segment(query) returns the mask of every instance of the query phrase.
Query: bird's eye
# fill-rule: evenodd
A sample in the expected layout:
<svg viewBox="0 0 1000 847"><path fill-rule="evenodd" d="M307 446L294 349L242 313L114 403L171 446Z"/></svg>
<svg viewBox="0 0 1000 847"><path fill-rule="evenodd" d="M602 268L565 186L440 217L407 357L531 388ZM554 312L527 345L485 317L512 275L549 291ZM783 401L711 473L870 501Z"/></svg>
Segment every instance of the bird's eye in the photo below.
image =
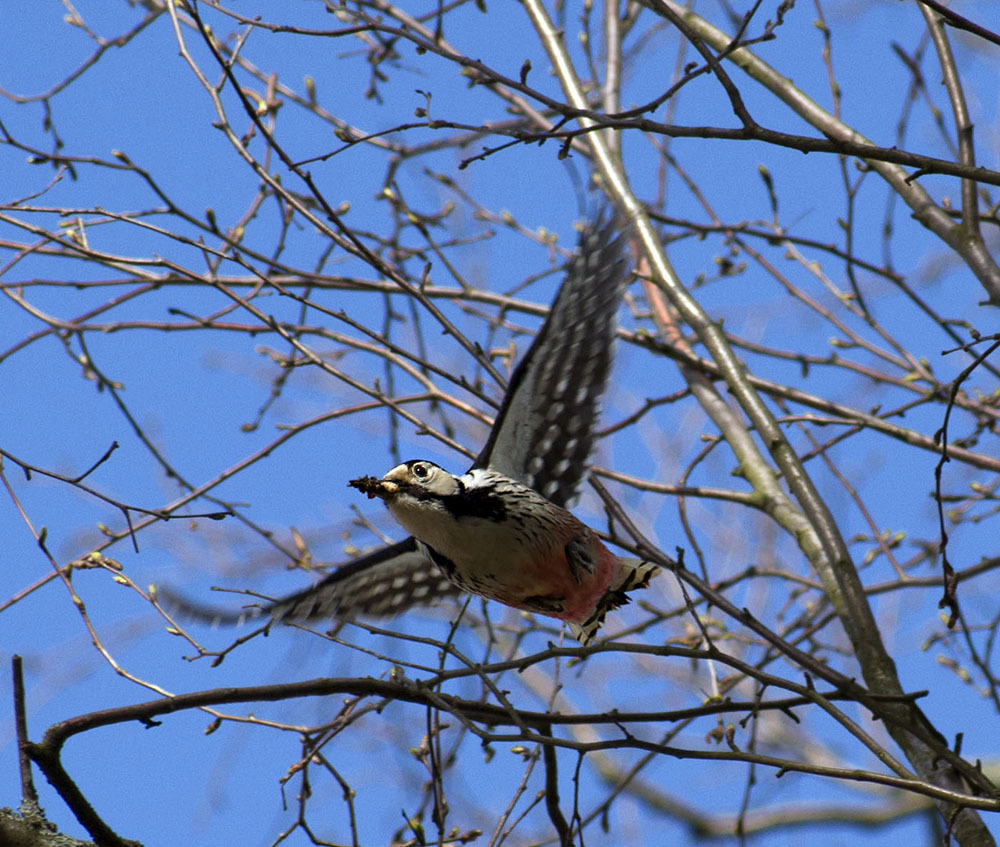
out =
<svg viewBox="0 0 1000 847"><path fill-rule="evenodd" d="M414 476L421 479L427 477L429 470L427 465L423 463L419 463L414 465L412 469Z"/></svg>

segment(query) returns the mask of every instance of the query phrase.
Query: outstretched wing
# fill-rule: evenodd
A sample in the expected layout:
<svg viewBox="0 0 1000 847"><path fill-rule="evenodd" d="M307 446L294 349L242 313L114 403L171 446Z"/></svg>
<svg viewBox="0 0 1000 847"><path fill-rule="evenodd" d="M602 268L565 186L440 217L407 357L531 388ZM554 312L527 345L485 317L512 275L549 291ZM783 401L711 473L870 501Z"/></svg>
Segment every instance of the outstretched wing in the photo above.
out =
<svg viewBox="0 0 1000 847"><path fill-rule="evenodd" d="M613 215L588 224L580 236L579 249L572 261L548 316L530 348L515 369L488 440L472 467L487 467L522 482L562 507L576 497L592 448L600 398L604 390L612 362L617 310L628 273L622 253L622 237Z"/></svg>
<svg viewBox="0 0 1000 847"><path fill-rule="evenodd" d="M461 592L434 563L426 547L412 536L400 542L383 547L341 565L316 584L268 605L253 605L240 610L225 610L196 603L163 586L159 590L160 601L172 612L211 624L237 624L267 616L275 621L304 621L322 618L348 620L359 616L390 617L416 605L426 605L449 596L458 596Z"/></svg>
<svg viewBox="0 0 1000 847"><path fill-rule="evenodd" d="M433 562L426 547L412 536L402 541L380 549L341 566L316 585L276 602L267 611L274 620L305 620L321 618L351 619L357 616L392 617L415 605L426 605L448 596L457 596L460 591Z"/></svg>
<svg viewBox="0 0 1000 847"><path fill-rule="evenodd" d="M472 467L489 467L528 485L562 507L576 496L591 451L599 401L610 371L617 310L627 274L615 218L608 216L587 225L580 237L578 253L571 261L550 313L523 359L515 369L486 445ZM171 595L172 606L188 616L216 623L269 615L273 620L346 619L357 616L390 617L408 609L462 593L438 568L425 544L411 537L342 565L319 583L268 606L254 608L238 614L208 609Z"/></svg>

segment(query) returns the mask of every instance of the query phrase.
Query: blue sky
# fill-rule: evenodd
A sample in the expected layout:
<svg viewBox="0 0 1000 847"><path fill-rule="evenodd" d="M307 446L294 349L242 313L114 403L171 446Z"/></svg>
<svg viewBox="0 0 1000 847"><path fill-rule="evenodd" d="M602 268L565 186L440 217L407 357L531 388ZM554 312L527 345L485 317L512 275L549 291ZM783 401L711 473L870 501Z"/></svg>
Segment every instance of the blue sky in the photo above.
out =
<svg viewBox="0 0 1000 847"><path fill-rule="evenodd" d="M184 712L151 729L133 723L94 731L67 743L64 762L93 804L121 835L153 844L268 844L293 821L297 782L279 783L300 753L297 733L229 722L207 737L208 715ZM314 369L299 368L257 429L248 431L279 372L271 355L289 348L272 334L131 329L87 336L88 351L174 469L197 487L258 452L289 427L362 399L361 393ZM222 227L234 226L253 196L257 180L217 129L210 101L180 56L166 15L124 47L114 48L49 103L64 153L114 162L115 149L151 173L176 204L197 217L210 206ZM355 522L359 513L393 539L402 536L383 511L346 487L346 481L420 454L460 471L467 460L401 423L397 456L384 410L324 422L301 433L213 490L289 549L294 526L319 561L339 561L378 538ZM559 163L556 144L519 146L457 171L457 161L480 150L478 141L463 152L445 150L401 165L397 185L412 207L427 212L457 203L446 232L472 239L447 255L470 285L505 292L548 270L518 298L547 305L559 280L550 250L482 219L424 168L448 174L485 208L558 233L560 247L573 247L584 159ZM30 463L69 476L83 472L116 441L120 447L87 483L119 501L157 509L181 495L106 392L84 374L76 345L49 335L0 362L0 447ZM235 651L215 669L172 635L139 595L101 571L79 571L73 580L104 645L127 672L175 692L333 676L384 676L393 663L286 628ZM301 93L307 73L335 113L372 132L410 121L430 90L432 118L470 123L508 118L491 93L468 85L453 67L399 44L401 66L380 87L381 103L363 97L369 78L361 42L256 32L243 53ZM770 203L758 166L773 174L781 222L798 236L842 243L842 177L835 158L746 144L689 139L671 142L670 151L726 223L769 221ZM54 581L0 613L0 655L24 655L31 735L78 713L150 699L151 693L117 674L96 651L65 589ZM170 584L206 602L239 604L239 598L208 593L214 584L278 595L307 585L310 576L287 570L288 556L243 522L194 519L160 523L108 551L135 585ZM922 20L914 5L827 3L844 119L888 147L908 80L886 37L911 51L921 38ZM968 757L996 758L995 709L946 665L963 659L960 646L924 645L938 629L935 588L878 597L875 611L908 690L930 688L924 707L947 736L963 731ZM789 298L774 277L753 266L729 279L713 280L727 249L720 239L687 237L669 247L683 280L710 279L695 292L708 313L736 335L763 344L829 354L830 325ZM361 844L383 843L427 774L408 750L420 742L423 713L397 702L325 750L356 790ZM860 435L830 453L870 506L880 528L934 541L933 455ZM41 94L79 66L95 47L58 2L5 9L13 33L0 53L0 88L20 97ZM710 683L707 669L674 660L655 670L596 656L580 669L559 668L568 698L598 708L680 707L700 704ZM690 398L659 407L637 427L603 441L594 461L618 472L674 483L714 431ZM892 263L942 315L970 320L983 334L1000 330L976 280L896 204ZM85 554L103 539L99 525L121 529L121 513L63 483L35 476L29 483L9 460L4 469L22 508L61 564ZM690 500L689 513L715 579L755 564L809 573L795 546L760 515L731 505ZM519 5L490 4L488 18L467 5L445 33L454 45L514 78L530 56L532 84L554 96L559 90ZM351 204L346 221L364 231L387 233L386 156L360 146L308 168L331 205ZM82 163L30 204L130 214L162 205L137 175ZM883 280L862 272L863 290L881 325L949 380L969 360L939 353L954 344ZM663 760L643 770L644 780L706 811L739 809L747 766ZM799 5L773 41L756 49L825 107L831 104L813 7ZM684 386L674 364L622 344L603 414L607 425ZM466 738L463 779L447 785L455 810L507 804L525 765L502 744L489 763ZM985 166L996 167L997 53L954 33ZM864 408L908 396L828 368L802 376L798 365L744 352L752 371ZM0 506L0 603L51 571L10 498ZM612 809L610 835L589 827L588 845L693 843L686 827L625 795ZM128 257L162 257L202 272L207 261L197 248L135 225L90 223L89 243ZM167 285L112 310L114 321L180 321L177 311L204 316L231 305L217 290ZM857 788L758 770L751 808L859 799ZM627 105L655 96L674 72L673 36L652 33L628 70ZM340 146L329 124L288 103L279 112L279 141L300 161ZM674 499L631 491L621 495L635 522L668 550L687 543ZM2 282L111 280L120 271L31 254L7 269ZM854 234L859 256L880 264L887 189L870 175L859 193ZM32 287L24 288L36 308L69 320L126 289ZM55 173L49 164L28 164L22 150L0 145L4 203L43 190ZM337 844L351 841L345 807L335 780L315 778L310 820ZM227 709L296 726L322 723L342 707L341 697ZM701 78L678 99L676 123L732 125L716 84ZM43 150L51 145L42 104L0 100L0 119L13 138ZM925 840L926 823L913 819L872 833L839 826L822 830L825 844ZM144 11L124 4L77 4L89 28L109 39L136 25ZM335 26L320 3L257 3L239 11L319 29ZM289 230L281 260L308 271L324 260L327 242L300 220ZM869 529L842 486L814 460L817 480L848 539ZM647 141L625 138L626 167L641 199L654 198L658 160ZM986 519L954 531L951 551L958 566L995 553L995 531ZM316 300L377 328L386 318L382 295L333 292ZM788 593L761 581L734 598L777 625L802 608L783 609ZM381 655L436 665L435 650L351 629L349 640ZM0 300L0 350L7 350L45 325L6 298ZM15 805L19 794L10 712L0 719L0 803ZM756 117L791 133L812 131L734 72ZM434 363L474 380L477 368L421 314ZM746 490L721 447L693 473L691 484ZM245 235L249 250L273 251L280 210L268 199ZM914 151L948 155L922 103L905 142ZM445 302L443 310L476 342L500 349L512 336L491 336L479 317ZM851 763L874 769L872 759L820 719L809 729ZM379 358L356 352L331 361L368 385L386 376ZM697 200L673 174L668 183L668 213L706 221ZM828 309L836 300L777 248L770 259ZM418 612L392 624L403 631L446 637L449 616ZM965 602L976 621L993 617L994 581L988 575ZM41 784L43 806L61 830L83 834L58 797ZM940 406L917 408L902 423L928 435L940 425ZM546 682L508 679L528 708L540 708ZM395 339L414 343L411 306L396 296ZM486 427L456 415L456 439L477 451ZM322 270L373 279L374 271L336 253ZM991 478L952 462L945 474L955 489ZM297 321L298 305L274 295L257 302L283 320ZM509 844L552 835L543 815L535 814ZM0 221L0 263L12 261L11 243L32 238ZM580 787L584 810L607 790L587 768ZM666 608L678 601L671 582L650 588L649 601ZM603 526L600 503L586 491L577 514ZM959 202L955 180L932 175L924 185ZM234 634L192 627L205 644L221 650ZM781 846L801 837L794 828L755 838L755 843ZM329 315L311 311L306 322L358 337ZM842 264L815 253L835 285L846 286ZM160 214L147 220L192 237L196 228ZM561 759L563 799L572 796L573 755ZM55 227L55 216L7 209L8 216ZM892 578L883 556L864 575L867 584ZM191 49L214 81L218 73L189 29ZM249 127L228 93L225 101L237 134ZM460 631L457 643L475 657L480 638ZM456 284L439 260L431 272L435 284ZM649 329L649 322L623 308L624 326ZM936 67L930 58L924 72L940 106ZM516 313L510 323L536 328L537 318ZM10 703L8 674L0 670L0 698ZM284 184L304 190L291 174L274 164ZM984 18L988 5L963 5L964 13ZM437 137L420 129L405 137L411 144ZM493 620L517 621L515 613L493 608ZM876 343L875 333L855 319L850 326ZM684 741L698 747L704 734L701 724ZM213 17L217 32L237 31L234 24ZM421 259L408 259L406 269L419 278ZM684 635L663 626L658 639ZM300 831L284 843L307 844ZM242 274L232 261L220 273Z"/></svg>

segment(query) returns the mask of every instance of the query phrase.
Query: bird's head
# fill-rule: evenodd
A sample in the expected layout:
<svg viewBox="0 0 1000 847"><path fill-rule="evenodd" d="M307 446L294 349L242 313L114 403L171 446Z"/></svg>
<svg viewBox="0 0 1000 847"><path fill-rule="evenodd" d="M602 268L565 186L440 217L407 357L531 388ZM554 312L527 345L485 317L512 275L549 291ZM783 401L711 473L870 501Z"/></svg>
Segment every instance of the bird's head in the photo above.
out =
<svg viewBox="0 0 1000 847"><path fill-rule="evenodd" d="M380 479L372 476L367 476L352 480L348 484L366 494L369 498L378 497L389 503L401 496L407 495L417 499L423 499L447 497L461 493L464 487L461 480L432 462L424 460L410 460L394 467Z"/></svg>

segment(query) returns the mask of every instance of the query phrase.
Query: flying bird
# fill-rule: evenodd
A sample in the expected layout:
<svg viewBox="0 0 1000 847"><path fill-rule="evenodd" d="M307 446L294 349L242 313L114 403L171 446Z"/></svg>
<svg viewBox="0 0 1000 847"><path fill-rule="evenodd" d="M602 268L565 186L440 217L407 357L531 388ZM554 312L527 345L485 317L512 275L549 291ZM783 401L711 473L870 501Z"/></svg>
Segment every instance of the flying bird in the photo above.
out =
<svg viewBox="0 0 1000 847"><path fill-rule="evenodd" d="M345 563L315 585L249 614L270 616L273 621L392 616L465 591L566 622L574 637L585 646L594 638L608 611L628 602L628 591L646 586L659 569L646 561L615 556L592 531L565 508L578 492L593 443L599 404L612 363L617 311L628 275L619 230L613 215L587 224L548 316L512 376L485 446L469 469L459 477L421 458L399 464L380 477L366 476L348 482L371 498L380 498L410 537Z"/></svg>

